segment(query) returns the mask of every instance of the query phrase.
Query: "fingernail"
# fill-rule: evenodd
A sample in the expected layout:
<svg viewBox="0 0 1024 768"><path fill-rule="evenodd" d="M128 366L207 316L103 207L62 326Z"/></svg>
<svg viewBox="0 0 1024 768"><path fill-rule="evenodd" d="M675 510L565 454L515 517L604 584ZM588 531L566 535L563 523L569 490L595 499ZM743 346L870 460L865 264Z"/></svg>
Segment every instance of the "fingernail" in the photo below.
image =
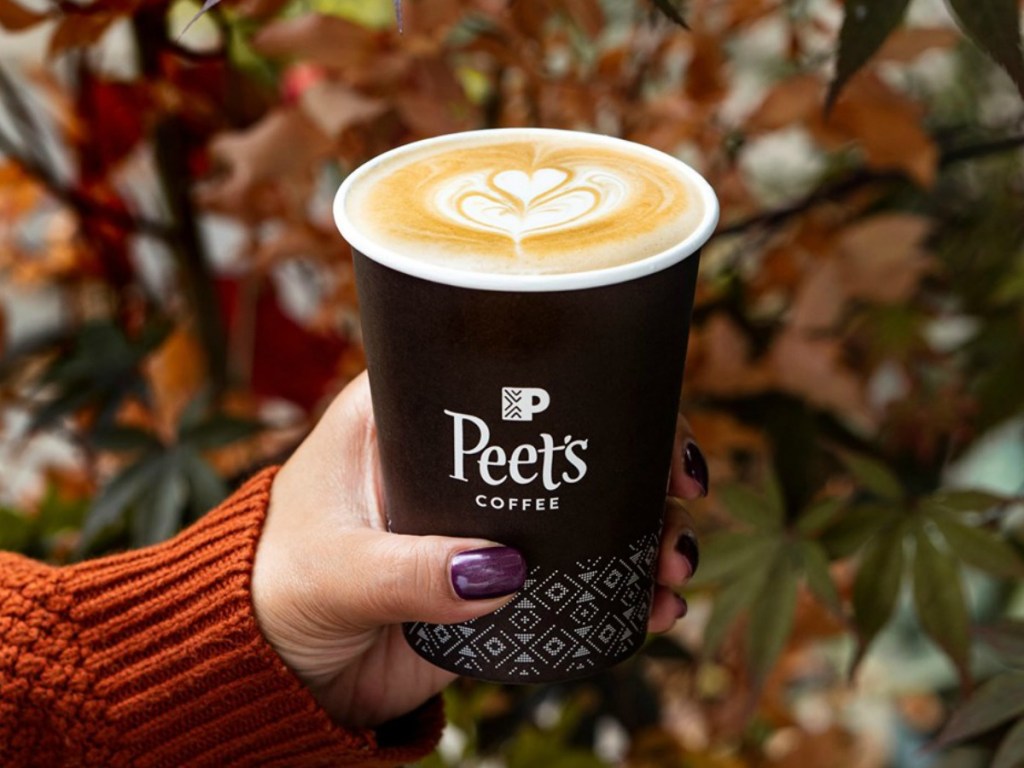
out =
<svg viewBox="0 0 1024 768"><path fill-rule="evenodd" d="M675 551L684 556L688 562L690 567L690 579L696 572L700 562L699 549L696 538L693 533L687 531L682 533L676 543L675 547Z"/></svg>
<svg viewBox="0 0 1024 768"><path fill-rule="evenodd" d="M683 464L684 470L688 476L698 483L701 489L703 496L707 496L709 485L709 475L707 462L702 452L695 442L691 440L686 443L683 454Z"/></svg>
<svg viewBox="0 0 1024 768"><path fill-rule="evenodd" d="M677 596L677 602L678 604L677 609L676 618L679 619L683 618L688 612L688 604L684 597Z"/></svg>
<svg viewBox="0 0 1024 768"><path fill-rule="evenodd" d="M465 551L458 553L452 558L451 569L451 580L456 593L462 599L468 600L487 599L508 595L521 589L526 579L526 566L524 558L516 549L498 546Z"/></svg>

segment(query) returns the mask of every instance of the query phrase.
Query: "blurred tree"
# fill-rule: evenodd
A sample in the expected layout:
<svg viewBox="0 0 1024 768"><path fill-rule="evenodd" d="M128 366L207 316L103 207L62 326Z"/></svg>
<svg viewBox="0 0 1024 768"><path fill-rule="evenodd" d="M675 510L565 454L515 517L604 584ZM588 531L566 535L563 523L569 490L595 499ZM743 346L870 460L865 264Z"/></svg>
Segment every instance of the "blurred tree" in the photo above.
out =
<svg viewBox="0 0 1024 768"><path fill-rule="evenodd" d="M963 484L952 470L978 452L981 438L1002 426L1020 443L1024 408L1024 199L1020 9L1016 0L649 0L206 0L101 0L43 5L0 0L0 26L14 34L47 29L45 65L0 70L0 282L19 295L57 297L61 321L49 330L8 335L0 360L0 413L28 421L28 434L5 436L14 453L55 432L77 447L71 467L46 469L33 491L0 490L0 545L58 561L165 538L218 500L235 479L291 450L329 396L362 367L350 258L330 220L330 195L348 169L397 144L437 134L487 126L540 125L616 134L682 156L708 177L722 198L723 223L704 255L684 397L685 408L712 463L716 488L701 508L704 562L690 592L692 614L671 637L652 639L642 656L584 682L533 690L459 683L449 693L453 730L431 765L475 765L497 753L508 766L674 765L715 766L899 764L898 734L920 745L959 707L933 745L976 744L950 754L948 764L1024 765L1020 677L1021 485ZM859 692L883 692L893 722L884 738L844 716ZM931 648L941 649L949 666L915 679L916 690L878 683Z"/></svg>

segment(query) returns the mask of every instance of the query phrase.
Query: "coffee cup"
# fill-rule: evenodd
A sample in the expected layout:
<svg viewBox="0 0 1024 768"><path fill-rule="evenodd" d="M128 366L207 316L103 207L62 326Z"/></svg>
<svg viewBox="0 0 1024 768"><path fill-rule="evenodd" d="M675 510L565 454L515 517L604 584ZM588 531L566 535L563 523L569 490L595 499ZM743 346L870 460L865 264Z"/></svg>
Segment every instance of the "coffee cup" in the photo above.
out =
<svg viewBox="0 0 1024 768"><path fill-rule="evenodd" d="M498 129L443 136L400 147L365 164L347 178L334 201L337 227L352 246L381 462L383 499L390 529L398 533L485 538L520 550L528 563L527 582L511 601L494 613L460 625L408 623L403 630L414 651L441 667L467 676L502 682L551 682L595 673L635 653L645 639L700 250L717 224L718 203L707 181L677 158L631 142L586 133L545 129Z"/></svg>

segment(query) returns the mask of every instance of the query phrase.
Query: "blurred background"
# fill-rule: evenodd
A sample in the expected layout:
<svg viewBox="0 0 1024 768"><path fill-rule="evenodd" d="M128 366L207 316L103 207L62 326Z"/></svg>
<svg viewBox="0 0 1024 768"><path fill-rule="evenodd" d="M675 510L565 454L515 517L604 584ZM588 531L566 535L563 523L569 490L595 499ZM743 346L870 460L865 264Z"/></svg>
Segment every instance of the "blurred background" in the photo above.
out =
<svg viewBox="0 0 1024 768"><path fill-rule="evenodd" d="M722 199L722 223L704 255L682 405L711 464L712 496L691 507L701 526L702 566L687 595L691 612L670 635L650 639L642 655L600 676L562 686L505 687L462 681L447 692L450 728L426 766L595 768L599 766L938 768L1024 766L1024 144L1019 0L478 0L211 0L204 15L192 0L0 0L0 546L59 563L165 539L206 511L255 468L285 459L331 396L364 367L349 252L329 218L333 191L352 167L391 147L427 136L479 127L537 125L621 135L680 156L709 178Z"/></svg>

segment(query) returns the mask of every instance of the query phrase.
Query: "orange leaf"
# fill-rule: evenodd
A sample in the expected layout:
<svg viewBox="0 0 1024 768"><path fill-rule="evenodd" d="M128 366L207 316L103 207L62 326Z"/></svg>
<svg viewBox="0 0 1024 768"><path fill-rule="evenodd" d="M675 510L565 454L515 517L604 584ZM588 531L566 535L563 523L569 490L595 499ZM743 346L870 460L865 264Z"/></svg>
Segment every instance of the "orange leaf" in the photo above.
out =
<svg viewBox="0 0 1024 768"><path fill-rule="evenodd" d="M163 438L169 440L174 436L181 413L188 404L198 393L205 380L206 375L203 364L204 357L200 346L193 333L183 328L177 328L145 363L144 373L152 394L154 415L158 432Z"/></svg>
<svg viewBox="0 0 1024 768"><path fill-rule="evenodd" d="M761 365L752 363L750 343L741 330L725 315L715 314L694 334L692 351L689 357L687 368L687 379L693 390L723 395L743 395L765 390L769 383L766 372Z"/></svg>
<svg viewBox="0 0 1024 768"><path fill-rule="evenodd" d="M814 75L800 75L783 81L770 90L758 109L751 115L747 122L748 129L752 131L769 131L781 129L787 126L808 121L823 109L825 92L825 84Z"/></svg>
<svg viewBox="0 0 1024 768"><path fill-rule="evenodd" d="M695 33L690 36L692 44L692 57L686 72L685 86L688 97L696 102L709 102L722 100L726 93L726 83L724 69L725 62L722 47L722 42L717 35Z"/></svg>
<svg viewBox="0 0 1024 768"><path fill-rule="evenodd" d="M40 13L27 9L11 0L0 0L0 26L12 32L17 32L29 29L51 17L51 13Z"/></svg>
<svg viewBox="0 0 1024 768"><path fill-rule="evenodd" d="M848 295L880 303L897 303L907 301L915 291L921 278L931 268L931 261L922 245L931 225L927 218L910 214L890 213L878 215L847 228L839 237L840 269L842 285Z"/></svg>
<svg viewBox="0 0 1024 768"><path fill-rule="evenodd" d="M336 138L350 126L372 120L387 110L387 104L379 99L368 98L340 83L321 81L308 86L299 97L300 108L325 135Z"/></svg>
<svg viewBox="0 0 1024 768"><path fill-rule="evenodd" d="M872 72L863 72L853 78L840 97L827 121L819 118L811 127L821 142L835 146L854 140L864 152L867 166L879 170L901 170L919 184L926 187L931 186L936 177L939 154L935 143L922 127L923 115L921 107L905 96L895 91Z"/></svg>
<svg viewBox="0 0 1024 768"><path fill-rule="evenodd" d="M778 387L824 409L831 410L846 419L853 420L863 425L870 423L871 416L865 401L863 382L849 369L843 365L840 341L829 339L813 338L793 329L788 329L775 338L769 353L772 375Z"/></svg>
<svg viewBox="0 0 1024 768"><path fill-rule="evenodd" d="M790 312L789 321L792 328L808 332L832 329L841 316L848 294L848 287L844 284L842 271L834 260L827 260L813 267L803 280L795 297Z"/></svg>
<svg viewBox="0 0 1024 768"><path fill-rule="evenodd" d="M340 18L316 14L305 14L297 17L271 22L261 29L252 39L253 48L260 54L273 57L298 58L307 63L318 64L332 71L343 71L361 68L371 62L380 52L379 36L367 28Z"/></svg>
<svg viewBox="0 0 1024 768"><path fill-rule="evenodd" d="M47 55L51 58L69 49L87 47L97 42L114 22L131 13L134 5L133 0L103 0L84 9L76 9L61 18L56 29L51 37Z"/></svg>
<svg viewBox="0 0 1024 768"><path fill-rule="evenodd" d="M232 210L252 215L259 212L252 208L254 198L262 187L285 182L291 177L303 175L317 159L326 155L331 150L332 142L302 110L284 107L268 112L256 123L246 130L221 134L211 142L210 149L213 156L228 167L227 174L204 189L201 196L203 202L222 210Z"/></svg>
<svg viewBox="0 0 1024 768"><path fill-rule="evenodd" d="M911 63L925 52L935 48L948 49L954 46L961 38L954 29L947 27L899 27L886 41L875 57L875 61L889 61L903 63Z"/></svg>

